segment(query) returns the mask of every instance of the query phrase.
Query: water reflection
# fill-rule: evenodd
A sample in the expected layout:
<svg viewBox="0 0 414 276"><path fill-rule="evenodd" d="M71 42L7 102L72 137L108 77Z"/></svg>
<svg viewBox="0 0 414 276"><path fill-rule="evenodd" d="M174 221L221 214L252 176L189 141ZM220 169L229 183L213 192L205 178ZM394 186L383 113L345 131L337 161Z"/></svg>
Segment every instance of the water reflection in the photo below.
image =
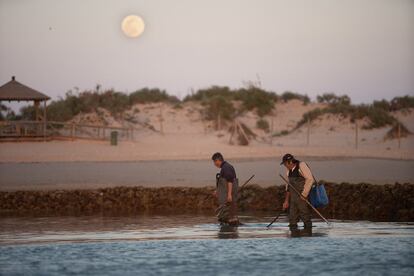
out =
<svg viewBox="0 0 414 276"><path fill-rule="evenodd" d="M287 217L282 217L269 228L266 227L273 218L268 216L244 216L240 219L245 223L237 227L231 226L219 226L214 216L188 215L156 215L150 216L111 217L95 216L73 217L20 217L0 218L0 245L15 244L49 243L66 242L97 242L120 241L168 240L245 239L269 238L326 237L330 238L341 237L404 236L414 237L414 223L375 222L361 221L332 221L332 225L327 225L322 221L314 220L313 234L299 232L293 234L289 232Z"/></svg>
<svg viewBox="0 0 414 276"><path fill-rule="evenodd" d="M221 225L217 236L220 239L235 239L239 238L238 227L239 226Z"/></svg>

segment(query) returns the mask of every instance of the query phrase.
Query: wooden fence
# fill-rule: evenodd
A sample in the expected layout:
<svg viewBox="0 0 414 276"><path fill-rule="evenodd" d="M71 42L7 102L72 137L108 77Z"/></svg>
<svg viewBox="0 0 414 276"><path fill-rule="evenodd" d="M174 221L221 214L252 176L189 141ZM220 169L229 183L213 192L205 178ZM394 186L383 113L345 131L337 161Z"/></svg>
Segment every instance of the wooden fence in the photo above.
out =
<svg viewBox="0 0 414 276"><path fill-rule="evenodd" d="M69 139L73 140L78 139L107 140L110 138L111 132L115 131L118 132L118 140L134 140L134 128L119 127L111 126L84 124L71 123L52 121L42 122L44 121L0 121L0 139L19 139L24 138L28 139L32 138L55 139Z"/></svg>

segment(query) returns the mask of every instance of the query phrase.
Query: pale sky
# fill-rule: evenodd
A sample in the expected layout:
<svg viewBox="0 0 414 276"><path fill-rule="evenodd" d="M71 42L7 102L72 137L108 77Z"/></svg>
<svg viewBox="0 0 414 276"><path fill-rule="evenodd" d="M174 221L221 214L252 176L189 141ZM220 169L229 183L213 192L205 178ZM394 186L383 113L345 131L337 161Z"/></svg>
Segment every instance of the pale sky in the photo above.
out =
<svg viewBox="0 0 414 276"><path fill-rule="evenodd" d="M280 93L286 90L307 94L313 98L318 94L326 92L346 93L357 103L414 93L414 0L230 0L146 0L0 0L0 86L15 75L17 80L49 95L55 99L74 87L90 90L98 84L124 92L130 92L143 87L158 87L182 98L193 89L203 88L213 85L225 85L235 88L243 86L243 82L256 79L256 75L260 76L263 88ZM121 20L128 14L139 14L147 24L143 35L135 39L127 38L121 31Z"/></svg>

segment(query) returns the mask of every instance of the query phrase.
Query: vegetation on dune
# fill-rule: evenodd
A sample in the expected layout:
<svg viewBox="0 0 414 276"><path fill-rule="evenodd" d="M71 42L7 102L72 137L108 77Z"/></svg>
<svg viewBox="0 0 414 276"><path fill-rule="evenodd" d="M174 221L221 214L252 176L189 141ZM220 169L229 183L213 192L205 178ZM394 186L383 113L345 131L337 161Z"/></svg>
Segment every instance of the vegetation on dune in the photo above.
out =
<svg viewBox="0 0 414 276"><path fill-rule="evenodd" d="M309 103L310 103L310 98L306 95L304 95L297 93L289 91L285 91L280 97L284 102L287 102L291 100L298 100L302 101L305 105Z"/></svg>
<svg viewBox="0 0 414 276"><path fill-rule="evenodd" d="M202 102L202 105L206 106L205 107L205 119L210 120L215 120L219 117L224 120L228 120L232 119L235 115L236 108L235 110L233 103L230 101L226 100L225 96L218 95L214 95L214 96Z"/></svg>
<svg viewBox="0 0 414 276"><path fill-rule="evenodd" d="M407 110L410 108L414 108L414 97L410 96L396 97L389 102L385 100L378 101L374 101L373 104L366 104L352 105L349 97L345 95L341 96L337 96L334 94L330 93L317 96L317 101L321 103L326 103L329 105L324 108L317 108L305 113L302 118L297 124L295 130L305 124L308 120L312 121L325 114L330 114L339 115L345 118L349 118L351 123L356 121L354 120L368 119L368 123L362 126L363 129L370 129L379 128L391 125L395 126L399 124L403 129L408 131L405 126L394 117L391 113L392 111Z"/></svg>
<svg viewBox="0 0 414 276"><path fill-rule="evenodd" d="M48 118L49 120L58 121L66 121L71 119L79 113L86 113L96 111L100 108L108 110L112 115L117 116L135 104L140 103L151 103L162 102L179 103L179 99L177 97L168 95L165 90L144 88L134 92L129 95L112 89L101 92L97 89L94 91L86 91L76 94L71 91L67 92L64 97L50 103L47 108ZM30 119L34 117L35 110L33 106L26 106L21 109L21 117L24 119Z"/></svg>
<svg viewBox="0 0 414 276"><path fill-rule="evenodd" d="M211 86L213 87L198 90L196 93L186 96L184 101L198 101L205 104L213 100L219 96L221 100L229 102L231 106L235 100L242 104L235 110L236 114L239 114L246 111L254 111L261 117L270 114L274 108L275 103L282 99L285 102L295 99L302 100L306 105L309 101L309 96L291 92L285 92L280 96L273 92L265 90L255 86L250 86L246 88L234 89L230 89L229 87L217 86Z"/></svg>
<svg viewBox="0 0 414 276"><path fill-rule="evenodd" d="M325 93L325 94L317 96L317 102L322 103L326 103L332 105L350 105L351 103L349 96L345 95L338 96L333 93Z"/></svg>
<svg viewBox="0 0 414 276"><path fill-rule="evenodd" d="M287 102L291 100L299 100L306 104L310 102L309 96L287 91L280 95L252 85L244 88L232 89L226 86L212 86L208 88L198 90L194 93L185 97L183 101L174 96L170 95L164 90L156 88L143 88L128 94L116 91L112 89L101 91L99 84L96 89L79 92L68 91L63 98L53 101L47 106L48 119L55 121L68 121L80 113L99 112L101 108L109 111L113 116L117 117L137 103L155 103L162 102L171 103L175 109L181 109L183 102L195 101L204 106L203 115L205 119L224 123L232 120L246 111L254 111L260 117L255 126L269 132L269 123L263 117L272 113L276 102ZM395 97L390 101L385 100L375 101L371 104L363 104L355 105L351 103L351 99L346 95L336 95L332 93L326 93L317 96L317 102L326 104L325 108L317 108L305 113L292 131L304 125L308 120L312 121L325 114L332 114L348 118L351 122L362 119L367 119L362 128L367 129L379 128L386 126L395 126L398 122L391 112L404 111L414 108L414 96ZM35 111L34 106L26 106L20 109L20 114L16 115L12 110L0 103L0 120L33 119ZM286 130L273 136L286 135L291 132ZM402 125L404 134L406 128Z"/></svg>
<svg viewBox="0 0 414 276"><path fill-rule="evenodd" d="M269 132L269 128L270 129L268 121L262 118L260 118L256 123L256 127L265 131L265 132Z"/></svg>
<svg viewBox="0 0 414 276"><path fill-rule="evenodd" d="M129 97L130 104L143 103L148 103L167 102L176 104L180 102L180 100L175 96L169 95L165 90L161 90L157 88L153 89L145 88L138 90L130 94Z"/></svg>

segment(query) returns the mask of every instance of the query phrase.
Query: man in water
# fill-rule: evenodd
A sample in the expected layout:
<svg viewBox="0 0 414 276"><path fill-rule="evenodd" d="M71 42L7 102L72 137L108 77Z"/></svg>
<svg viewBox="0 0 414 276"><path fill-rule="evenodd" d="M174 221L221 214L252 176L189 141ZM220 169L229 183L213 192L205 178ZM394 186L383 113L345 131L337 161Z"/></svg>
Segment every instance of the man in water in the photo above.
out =
<svg viewBox="0 0 414 276"><path fill-rule="evenodd" d="M222 225L225 224L236 226L240 223L237 216L237 201L238 181L234 167L229 163L225 161L223 155L218 152L212 155L212 159L216 167L221 169L219 174L217 174L216 179L216 189L214 193L218 200L219 206L216 211L217 213L218 220Z"/></svg>
<svg viewBox="0 0 414 276"><path fill-rule="evenodd" d="M290 185L286 185L286 194L283 206L283 210L289 209L289 227L292 232L297 232L299 219L303 220L305 232L312 232L311 209L303 198L307 199L312 186L314 182L314 178L307 164L296 159L290 154L285 154L282 159L281 165L283 164L287 170L287 174ZM289 186L292 185L300 193L300 195Z"/></svg>

